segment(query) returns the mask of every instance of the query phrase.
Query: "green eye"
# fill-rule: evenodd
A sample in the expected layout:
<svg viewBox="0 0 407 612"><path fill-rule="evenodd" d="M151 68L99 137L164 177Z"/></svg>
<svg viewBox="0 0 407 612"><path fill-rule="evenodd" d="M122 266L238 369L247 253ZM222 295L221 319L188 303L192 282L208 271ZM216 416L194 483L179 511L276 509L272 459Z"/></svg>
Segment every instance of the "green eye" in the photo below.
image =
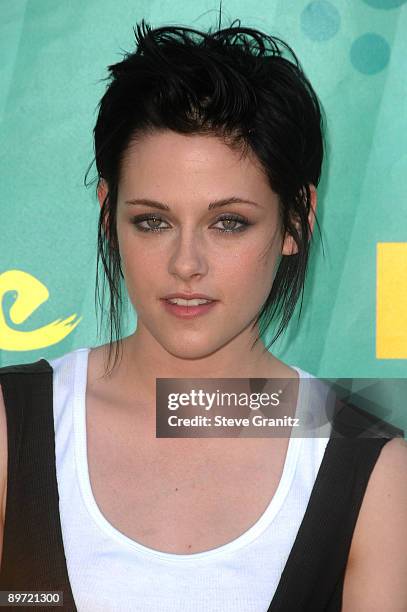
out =
<svg viewBox="0 0 407 612"><path fill-rule="evenodd" d="M164 228L160 228L159 226L164 220L155 215L139 215L131 219L131 222L136 226L137 230L147 232L161 232ZM148 225L150 221L159 225L152 225L154 226ZM141 225L141 223L148 223L147 227Z"/></svg>
<svg viewBox="0 0 407 612"><path fill-rule="evenodd" d="M219 223L224 223L228 224L231 222L233 227L226 225L227 229L220 229L218 228L220 232L227 233L234 233L244 231L249 224L248 220L245 218L233 215L230 215L223 217L216 222ZM234 227L236 223L240 224L240 227Z"/></svg>

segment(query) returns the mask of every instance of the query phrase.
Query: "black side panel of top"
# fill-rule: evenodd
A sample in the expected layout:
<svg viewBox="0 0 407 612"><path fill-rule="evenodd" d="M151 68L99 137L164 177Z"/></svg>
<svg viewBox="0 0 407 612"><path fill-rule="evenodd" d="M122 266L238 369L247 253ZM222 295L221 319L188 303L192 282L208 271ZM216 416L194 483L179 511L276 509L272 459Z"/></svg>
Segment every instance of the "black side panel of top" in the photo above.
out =
<svg viewBox="0 0 407 612"><path fill-rule="evenodd" d="M351 404L345 404L338 400L333 420L332 432L301 524L268 612L340 612L342 608L342 597L345 574L353 533L370 475L384 445L393 437L403 437L404 431Z"/></svg>
<svg viewBox="0 0 407 612"><path fill-rule="evenodd" d="M53 369L46 360L42 359L34 363L9 366L0 368L0 380L6 409L8 449L7 497L5 518L2 561L0 575L0 590L26 591L31 590L63 591L64 606L46 606L45 610L77 612L70 586L63 544L59 510L59 498L57 486L53 410ZM22 609L33 610L28 605Z"/></svg>

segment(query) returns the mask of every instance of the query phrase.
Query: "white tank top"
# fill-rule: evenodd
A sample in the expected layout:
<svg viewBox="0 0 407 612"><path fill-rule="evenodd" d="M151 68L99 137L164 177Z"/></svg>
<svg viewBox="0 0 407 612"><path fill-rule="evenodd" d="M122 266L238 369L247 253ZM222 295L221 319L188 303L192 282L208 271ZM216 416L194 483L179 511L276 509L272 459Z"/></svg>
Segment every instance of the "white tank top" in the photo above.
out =
<svg viewBox="0 0 407 612"><path fill-rule="evenodd" d="M91 489L87 458L86 415L85 397L89 348L81 348L49 361L53 369L53 394L56 466L61 526L69 579L78 612L215 612L265 612L270 604L302 521L330 434L330 425L325 425L324 437L299 437L291 436L279 485L267 508L254 525L231 542L208 551L186 555L161 552L142 545L123 534L104 517L96 502ZM304 380L313 376L295 367L301 377L300 381L296 417L310 405L310 385Z"/></svg>

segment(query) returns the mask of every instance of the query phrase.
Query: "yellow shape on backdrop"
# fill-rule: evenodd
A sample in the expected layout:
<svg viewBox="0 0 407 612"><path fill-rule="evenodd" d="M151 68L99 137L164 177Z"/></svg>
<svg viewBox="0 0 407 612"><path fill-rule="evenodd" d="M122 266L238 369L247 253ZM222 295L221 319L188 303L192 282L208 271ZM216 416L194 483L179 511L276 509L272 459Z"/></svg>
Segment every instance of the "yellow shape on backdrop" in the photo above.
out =
<svg viewBox="0 0 407 612"><path fill-rule="evenodd" d="M377 282L376 357L380 359L407 359L407 243L377 243Z"/></svg>
<svg viewBox="0 0 407 612"><path fill-rule="evenodd" d="M59 319L31 331L16 330L8 326L3 313L0 307L0 350L17 351L26 351L40 349L58 343L74 330L83 317L76 320L76 313L63 320ZM0 274L0 306L5 292L12 291L17 291L17 298L10 308L9 315L12 322L17 325L22 323L42 304L48 300L49 292L46 286L33 276L21 270L9 270Z"/></svg>

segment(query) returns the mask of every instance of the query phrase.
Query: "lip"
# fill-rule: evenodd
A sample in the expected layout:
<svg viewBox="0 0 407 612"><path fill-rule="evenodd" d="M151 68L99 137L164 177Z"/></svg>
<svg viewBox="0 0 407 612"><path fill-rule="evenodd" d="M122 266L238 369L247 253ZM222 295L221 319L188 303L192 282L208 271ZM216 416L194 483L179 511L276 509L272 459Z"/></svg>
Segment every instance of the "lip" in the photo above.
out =
<svg viewBox="0 0 407 612"><path fill-rule="evenodd" d="M196 306L185 306L169 303L166 298L161 298L160 302L161 301L165 309L171 314L179 318L188 319L206 314L217 304L218 300L214 300L209 303Z"/></svg>
<svg viewBox="0 0 407 612"><path fill-rule="evenodd" d="M213 301L218 301L213 298L207 295L198 293L172 293L160 298L165 300L174 298L191 299L205 299Z"/></svg>

